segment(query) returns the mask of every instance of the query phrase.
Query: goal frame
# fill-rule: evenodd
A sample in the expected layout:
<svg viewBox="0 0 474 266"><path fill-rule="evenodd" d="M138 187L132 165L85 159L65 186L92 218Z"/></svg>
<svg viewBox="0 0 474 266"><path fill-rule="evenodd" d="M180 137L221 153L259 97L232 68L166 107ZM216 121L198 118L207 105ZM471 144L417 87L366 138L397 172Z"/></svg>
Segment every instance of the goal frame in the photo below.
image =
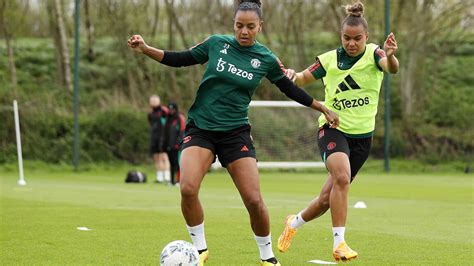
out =
<svg viewBox="0 0 474 266"><path fill-rule="evenodd" d="M324 168L325 166L324 162L318 161L258 161L257 165L259 169L292 169L315 168ZM294 101L251 101L249 107L271 107L294 108L308 108L308 107ZM220 163L216 158L216 162L210 167L213 169L218 169L222 167Z"/></svg>

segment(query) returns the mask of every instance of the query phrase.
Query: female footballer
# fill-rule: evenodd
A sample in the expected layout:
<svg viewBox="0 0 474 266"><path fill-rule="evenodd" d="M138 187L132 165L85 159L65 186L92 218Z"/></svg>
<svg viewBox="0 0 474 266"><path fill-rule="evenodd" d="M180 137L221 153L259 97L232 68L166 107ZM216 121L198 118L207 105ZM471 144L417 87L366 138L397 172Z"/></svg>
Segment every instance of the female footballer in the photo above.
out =
<svg viewBox="0 0 474 266"><path fill-rule="evenodd" d="M338 117L334 112L311 97L286 77L279 61L268 48L256 41L257 35L261 31L263 22L262 17L261 4L259 0L241 0L234 14L234 36L212 35L203 42L186 51L180 52L165 51L147 45L140 35L133 35L128 41L128 46L167 66L178 67L207 63L206 69L196 94L195 100L188 113L188 118L183 140L181 144L182 154L180 161L181 175L181 206L189 234L194 244L200 253L201 263L207 260L209 254L204 232L204 213L199 198L200 186L207 171L217 156L220 162L228 171L249 213L251 225L259 251L261 265L280 265L273 253L269 222L269 215L261 195L255 149L252 142L247 112L251 98L264 76L278 87L286 96L304 105L319 111L324 114L325 119L335 127L339 125Z"/></svg>
<svg viewBox="0 0 474 266"><path fill-rule="evenodd" d="M383 50L374 44L367 44L368 36L368 24L363 16L364 6L360 1L346 7L347 16L342 23L341 37L342 47L318 56L315 63L302 72L296 73L292 70L288 70L287 75L301 87L320 79L324 82L325 90L325 100L324 105L339 116L340 124L335 128L330 127L331 123L325 116L321 116L319 120L320 128L317 135L320 152L323 160L329 173L326 181L319 195L304 209L296 215L289 215L286 220L284 230L278 240L278 249L282 252L287 251L298 228L308 222L321 216L330 208L333 228L333 257L337 260L350 260L355 258L359 255L347 245L344 238L347 211L349 187L369 155L375 124L379 94L383 77L383 71L390 73L397 73L400 64L395 56L397 45L393 32L388 36L384 44Z"/></svg>

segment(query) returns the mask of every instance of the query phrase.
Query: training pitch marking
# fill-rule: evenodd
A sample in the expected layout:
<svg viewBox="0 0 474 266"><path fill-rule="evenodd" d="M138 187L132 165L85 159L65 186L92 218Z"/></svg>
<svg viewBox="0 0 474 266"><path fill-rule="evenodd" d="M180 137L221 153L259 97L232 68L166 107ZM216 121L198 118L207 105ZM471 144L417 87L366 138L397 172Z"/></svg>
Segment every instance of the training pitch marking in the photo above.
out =
<svg viewBox="0 0 474 266"><path fill-rule="evenodd" d="M331 262L319 260L312 260L307 262L318 264L338 264L335 262Z"/></svg>

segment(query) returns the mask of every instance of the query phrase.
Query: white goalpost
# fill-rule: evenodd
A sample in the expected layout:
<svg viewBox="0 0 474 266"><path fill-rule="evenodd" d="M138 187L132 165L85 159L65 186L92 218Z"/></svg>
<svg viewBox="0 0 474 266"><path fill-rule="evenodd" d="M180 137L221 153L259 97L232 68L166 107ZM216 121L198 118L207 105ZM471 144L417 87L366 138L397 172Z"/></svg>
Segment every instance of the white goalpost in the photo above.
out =
<svg viewBox="0 0 474 266"><path fill-rule="evenodd" d="M317 139L318 121L319 113L314 110L293 101L251 101L248 114L252 129L252 136L257 153L258 165L259 168L278 168L282 169L295 168L317 168L324 167L324 163L322 162L317 144ZM221 167L219 162L215 162L212 168L217 168Z"/></svg>
<svg viewBox="0 0 474 266"><path fill-rule="evenodd" d="M19 122L18 105L16 100L14 100L13 103L14 114L15 128L16 135L17 149L18 158L19 176L18 184L22 186L26 185L26 182L24 177L23 168L22 154L21 141L20 127Z"/></svg>

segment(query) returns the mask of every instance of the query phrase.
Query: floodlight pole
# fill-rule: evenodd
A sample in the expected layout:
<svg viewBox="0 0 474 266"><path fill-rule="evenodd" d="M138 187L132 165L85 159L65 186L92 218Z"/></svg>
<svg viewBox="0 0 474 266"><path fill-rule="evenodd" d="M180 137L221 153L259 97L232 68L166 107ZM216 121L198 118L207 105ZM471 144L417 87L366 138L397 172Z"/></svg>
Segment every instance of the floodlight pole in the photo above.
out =
<svg viewBox="0 0 474 266"><path fill-rule="evenodd" d="M79 123L79 91L78 93L79 87L79 55L80 43L79 45L80 37L80 0L75 0L75 32L74 55L74 139L73 158L74 170L78 170L80 155L80 146Z"/></svg>
<svg viewBox="0 0 474 266"><path fill-rule="evenodd" d="M384 168L386 172L390 172L390 114L391 110L390 89L390 77L388 73L384 73L384 132ZM385 0L385 36L388 36L390 33L390 0Z"/></svg>

